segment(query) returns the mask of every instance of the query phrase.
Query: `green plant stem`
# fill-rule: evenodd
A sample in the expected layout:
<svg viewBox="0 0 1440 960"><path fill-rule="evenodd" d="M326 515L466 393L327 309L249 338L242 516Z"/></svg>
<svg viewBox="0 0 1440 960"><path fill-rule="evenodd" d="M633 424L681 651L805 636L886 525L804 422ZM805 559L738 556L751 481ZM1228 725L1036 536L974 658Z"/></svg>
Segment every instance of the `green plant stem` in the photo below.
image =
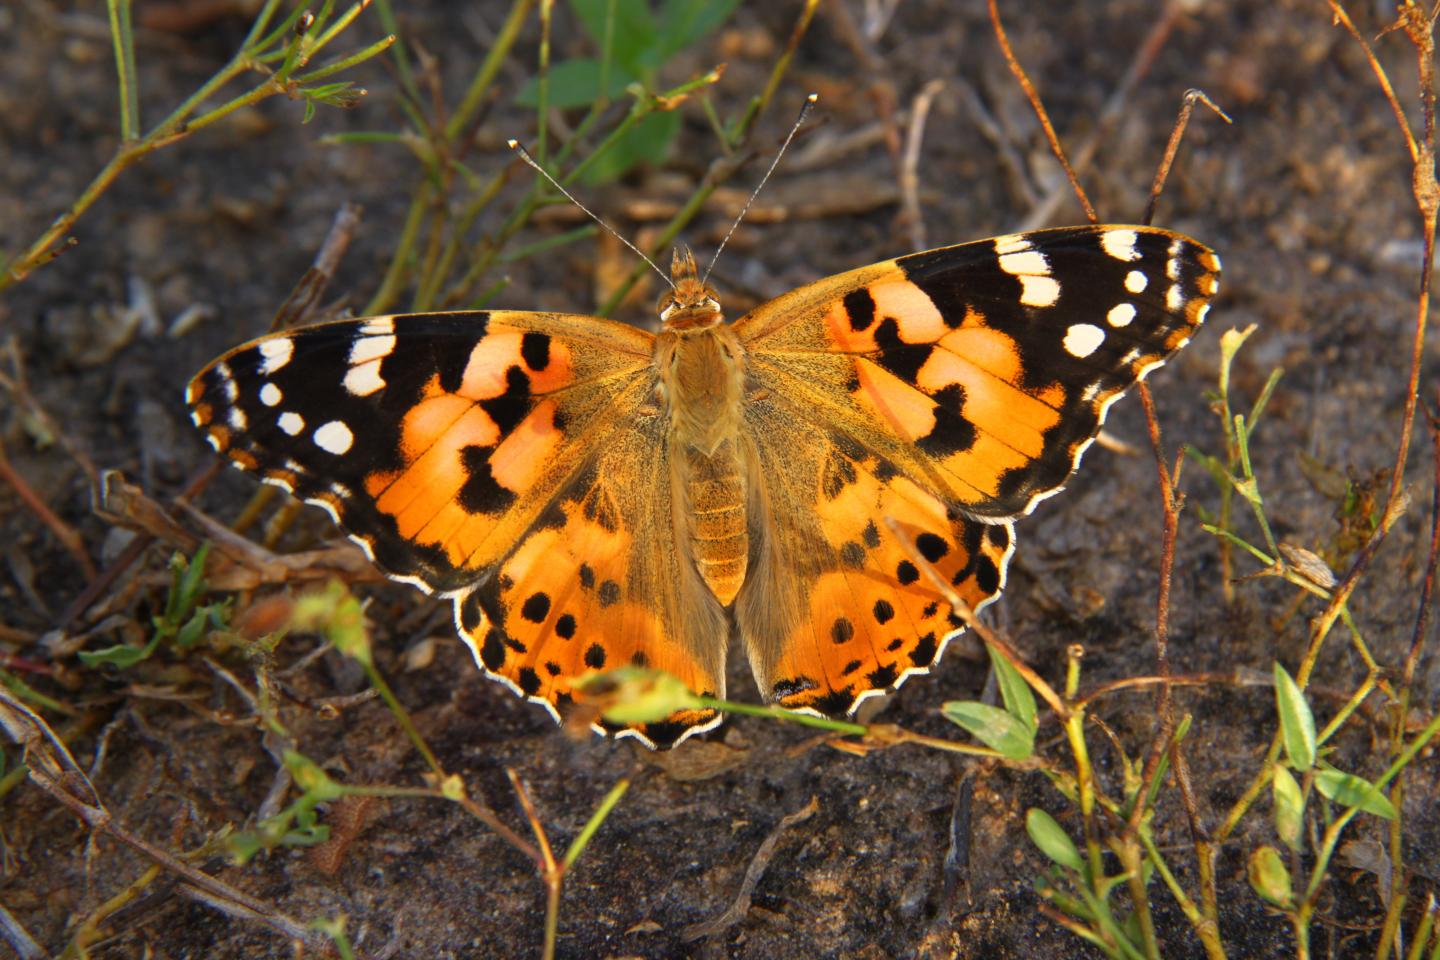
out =
<svg viewBox="0 0 1440 960"><path fill-rule="evenodd" d="M272 17L280 0L266 0L241 51L153 129L138 139L126 134L130 122L138 123L138 107L126 115L127 108L122 104L122 142L115 153L70 206L55 218L34 242L0 270L0 292L25 279L29 274L55 257L75 223L86 213L124 171L153 153L215 123L236 111L277 95L294 93L295 87L289 73L305 63L297 54L304 38L292 37L285 48L287 67L272 73L253 89L209 111L191 118L200 105L240 74L250 70L267 70L262 61L266 45L283 36L299 17L299 9L265 40L255 41ZM133 75L133 43L118 35L116 41L123 87L128 86L129 95L122 90L122 97L136 96ZM345 67L353 66L386 50L394 38L387 38L343 59ZM112 22L128 32L129 0L112 0ZM364 5L356 3L338 23L348 26ZM123 48L128 43L131 48L128 69ZM325 38L325 43L337 33L333 27ZM129 69L131 80L125 80L123 74ZM320 69L333 73L330 67Z"/></svg>
<svg viewBox="0 0 1440 960"><path fill-rule="evenodd" d="M793 29L784 51L774 66L760 95L752 99L741 119L735 126L730 138L730 145L737 146L745 139L754 123L770 103L785 74L802 38L805 34L819 5L819 0L805 0L805 5Z"/></svg>
<svg viewBox="0 0 1440 960"><path fill-rule="evenodd" d="M712 708L728 713L777 719L844 734L863 736L870 730L865 725L832 719L779 708L702 696L697 698L698 705L703 708Z"/></svg>
<svg viewBox="0 0 1440 960"><path fill-rule="evenodd" d="M359 661L373 687L378 691L410 740L437 778L442 778L446 775L444 769L414 725L408 713L400 703L375 665L368 658Z"/></svg>
<svg viewBox="0 0 1440 960"><path fill-rule="evenodd" d="M495 77L518 37L520 31L536 0L515 0L501 28L459 105L446 124L444 135L446 141L455 144L469 127L484 101Z"/></svg>
<svg viewBox="0 0 1440 960"><path fill-rule="evenodd" d="M1226 955L1214 915L1202 911L1187 894L1169 867L1149 830L1141 829L1137 834L1140 842L1145 848L1147 856L1199 938L1209 960L1225 960Z"/></svg>
<svg viewBox="0 0 1440 960"><path fill-rule="evenodd" d="M132 9L131 0L107 0L111 34L115 51L120 109L121 138L124 143L139 137L140 123L132 25Z"/></svg>
<svg viewBox="0 0 1440 960"><path fill-rule="evenodd" d="M1141 847L1134 835L1115 839L1109 846L1120 862L1125 874L1133 909L1145 956L1154 960L1159 960L1160 953L1142 867ZM1138 830L1132 832L1138 834Z"/></svg>
<svg viewBox="0 0 1440 960"><path fill-rule="evenodd" d="M409 263L412 251L433 190L433 182L423 178L417 185L395 250L380 286L362 312L366 315L383 314L389 310L402 290L409 272Z"/></svg>
<svg viewBox="0 0 1440 960"><path fill-rule="evenodd" d="M539 13L541 29L537 78L537 122L535 160L543 166L546 164L548 151L548 126L552 15L554 0L541 0Z"/></svg>

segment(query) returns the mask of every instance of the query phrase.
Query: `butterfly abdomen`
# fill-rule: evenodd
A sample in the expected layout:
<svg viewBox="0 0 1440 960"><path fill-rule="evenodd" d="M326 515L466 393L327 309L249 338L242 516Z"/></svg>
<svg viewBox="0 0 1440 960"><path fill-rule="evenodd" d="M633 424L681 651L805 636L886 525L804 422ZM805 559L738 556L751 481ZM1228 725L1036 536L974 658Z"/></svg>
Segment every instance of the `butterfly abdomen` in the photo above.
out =
<svg viewBox="0 0 1440 960"><path fill-rule="evenodd" d="M689 504L688 531L697 568L706 584L721 603L727 605L734 599L745 579L749 549L749 538L745 507L746 497L744 479L732 445L726 442L713 456L691 450L685 470L685 497Z"/></svg>

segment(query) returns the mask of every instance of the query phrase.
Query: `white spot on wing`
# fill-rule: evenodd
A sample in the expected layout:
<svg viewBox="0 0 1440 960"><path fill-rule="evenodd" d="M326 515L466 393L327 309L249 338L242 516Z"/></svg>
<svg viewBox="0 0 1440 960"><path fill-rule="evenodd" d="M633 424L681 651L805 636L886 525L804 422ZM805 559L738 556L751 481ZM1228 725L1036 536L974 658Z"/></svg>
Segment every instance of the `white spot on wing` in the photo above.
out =
<svg viewBox="0 0 1440 960"><path fill-rule="evenodd" d="M1051 277L1039 276L1019 276L1022 286L1021 303L1027 306L1036 307L1049 307L1054 305L1058 300L1060 293L1059 283Z"/></svg>
<svg viewBox="0 0 1440 960"><path fill-rule="evenodd" d="M222 382L222 391L229 402L234 403L238 398L238 386L235 381L232 372L227 363L221 362L214 367L215 374Z"/></svg>
<svg viewBox="0 0 1440 960"><path fill-rule="evenodd" d="M395 343L395 338L392 334L383 336L367 336L356 340L351 348L349 356L349 364L358 365L388 356L393 350Z"/></svg>
<svg viewBox="0 0 1440 960"><path fill-rule="evenodd" d="M999 264L1002 270L1013 275L1048 276L1050 272L1048 261L1043 254L1033 250L1008 253L998 256Z"/></svg>
<svg viewBox="0 0 1440 960"><path fill-rule="evenodd" d="M314 434L314 441L322 449L334 455L342 455L349 451L354 439L351 430L342 421L330 421L317 428Z"/></svg>
<svg viewBox="0 0 1440 960"><path fill-rule="evenodd" d="M283 394L275 384L267 382L262 387L259 394L261 402L268 406L273 407L279 404L283 398Z"/></svg>
<svg viewBox="0 0 1440 960"><path fill-rule="evenodd" d="M242 410L237 407L231 407L228 412L228 422L232 429L238 432L246 430L248 426L248 419Z"/></svg>
<svg viewBox="0 0 1440 960"><path fill-rule="evenodd" d="M1136 247L1138 236L1136 231L1125 229L1106 230L1101 234L1100 241L1103 250L1112 258L1123 261L1134 261L1139 259L1140 255Z"/></svg>
<svg viewBox="0 0 1440 960"><path fill-rule="evenodd" d="M393 318L389 317L372 318L361 325L360 332L367 336L381 336L393 334L394 330Z"/></svg>
<svg viewBox="0 0 1440 960"><path fill-rule="evenodd" d="M1125 286L1128 291L1133 294L1138 294L1143 292L1146 288L1148 284L1148 279L1142 271L1136 270L1132 270L1127 275L1125 279Z"/></svg>
<svg viewBox="0 0 1440 960"><path fill-rule="evenodd" d="M1026 235L1022 234L1014 234L995 238L993 242L995 251L998 255L1002 256L1031 249L1031 245Z"/></svg>
<svg viewBox="0 0 1440 960"><path fill-rule="evenodd" d="M1179 284L1173 284L1167 289L1166 300L1166 305L1168 310L1178 313L1182 309L1185 299L1183 290Z"/></svg>
<svg viewBox="0 0 1440 960"><path fill-rule="evenodd" d="M387 385L380 375L381 359L376 359L351 368L347 373L344 379L343 384L347 392L354 396L368 396L382 389Z"/></svg>
<svg viewBox="0 0 1440 960"><path fill-rule="evenodd" d="M1067 329L1063 344L1066 351L1075 357L1080 358L1088 357L1098 349L1104 341L1105 333L1100 327L1090 324L1081 323L1072 325Z"/></svg>
<svg viewBox="0 0 1440 960"><path fill-rule="evenodd" d="M1201 305L1197 313L1196 320L1196 324L1202 324L1205 320L1210 308L1209 302Z"/></svg>
<svg viewBox="0 0 1440 960"><path fill-rule="evenodd" d="M290 436L296 436L304 430L305 424L303 418L298 414L292 411L288 411L281 414L277 421L278 427Z"/></svg>
<svg viewBox="0 0 1440 960"><path fill-rule="evenodd" d="M1121 303L1112 308L1107 315L1107 321L1112 327L1121 328L1129 325L1136 316L1136 308L1130 303Z"/></svg>
<svg viewBox="0 0 1440 960"><path fill-rule="evenodd" d="M279 336L260 342L258 349L264 359L261 365L261 371L265 374L271 374L286 366L290 361L293 355L294 345L293 340L288 336Z"/></svg>

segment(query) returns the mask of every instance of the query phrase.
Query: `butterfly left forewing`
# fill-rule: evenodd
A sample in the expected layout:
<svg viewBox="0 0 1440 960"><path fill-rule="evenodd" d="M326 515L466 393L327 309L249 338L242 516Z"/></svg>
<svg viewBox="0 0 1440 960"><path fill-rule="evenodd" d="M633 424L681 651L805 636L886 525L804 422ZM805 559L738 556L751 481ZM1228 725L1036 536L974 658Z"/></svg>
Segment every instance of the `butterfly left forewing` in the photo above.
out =
<svg viewBox="0 0 1440 960"><path fill-rule="evenodd" d="M653 337L631 327L590 317L505 311L375 317L320 324L251 341L215 360L193 379L186 395L195 420L213 446L236 464L327 509L385 572L437 592L454 592L483 577L543 511L614 420L625 418L646 399Z"/></svg>

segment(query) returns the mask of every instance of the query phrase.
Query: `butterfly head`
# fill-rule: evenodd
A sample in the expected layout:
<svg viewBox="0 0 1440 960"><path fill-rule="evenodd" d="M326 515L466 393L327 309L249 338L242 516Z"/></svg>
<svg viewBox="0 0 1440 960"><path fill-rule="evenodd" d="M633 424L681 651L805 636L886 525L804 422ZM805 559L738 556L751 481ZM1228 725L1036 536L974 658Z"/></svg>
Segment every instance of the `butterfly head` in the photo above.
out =
<svg viewBox="0 0 1440 960"><path fill-rule="evenodd" d="M694 258L688 248L675 249L671 267L672 288L663 293L656 307L665 330L672 331L690 331L707 329L720 323L722 318L718 296L713 288L699 278Z"/></svg>

